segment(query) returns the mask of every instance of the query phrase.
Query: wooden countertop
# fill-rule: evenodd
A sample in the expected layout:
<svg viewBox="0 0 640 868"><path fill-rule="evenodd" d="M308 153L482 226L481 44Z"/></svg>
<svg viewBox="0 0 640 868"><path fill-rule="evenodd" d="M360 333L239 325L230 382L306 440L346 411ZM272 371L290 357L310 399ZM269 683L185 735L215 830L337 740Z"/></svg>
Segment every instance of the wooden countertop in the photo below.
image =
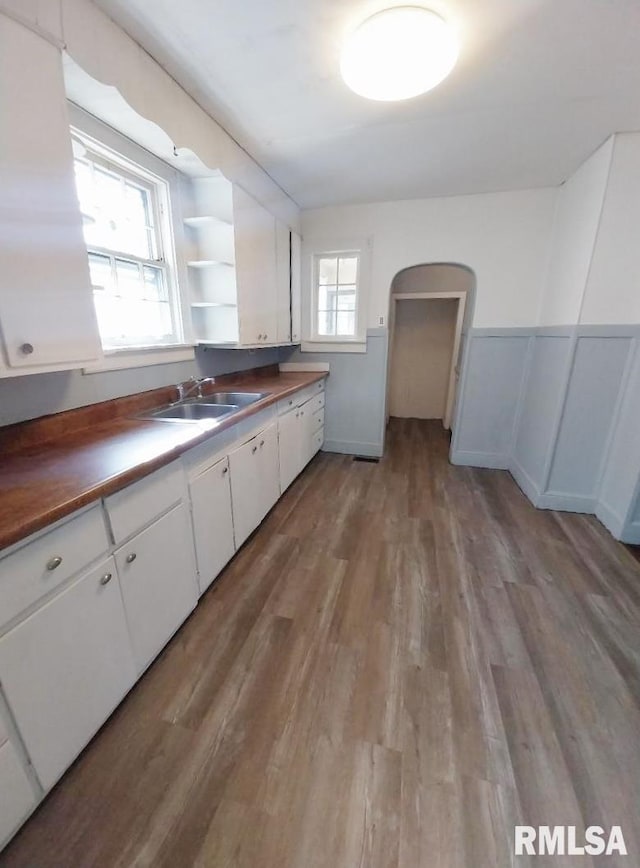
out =
<svg viewBox="0 0 640 868"><path fill-rule="evenodd" d="M293 393L326 377L328 372L278 372L275 366L243 374L216 377L215 385L204 391L251 391L270 392L267 397L208 428L192 422L147 420L134 417L146 410L175 400L176 390L172 387L109 401L0 429L0 551L81 508L132 483L177 458L189 449Z"/></svg>

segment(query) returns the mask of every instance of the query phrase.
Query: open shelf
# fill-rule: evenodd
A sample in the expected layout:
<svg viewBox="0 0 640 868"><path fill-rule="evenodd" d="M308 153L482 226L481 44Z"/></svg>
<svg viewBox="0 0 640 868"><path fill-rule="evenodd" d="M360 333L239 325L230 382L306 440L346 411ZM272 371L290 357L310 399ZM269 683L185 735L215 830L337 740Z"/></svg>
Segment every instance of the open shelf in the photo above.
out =
<svg viewBox="0 0 640 868"><path fill-rule="evenodd" d="M206 226L210 224L217 224L225 226L232 226L232 222L216 216L214 215L204 215L200 216L193 216L185 217L183 221L187 226L196 227Z"/></svg>
<svg viewBox="0 0 640 868"><path fill-rule="evenodd" d="M206 268L218 266L234 267L235 264L232 262L220 260L192 260L187 263L189 267L196 268Z"/></svg>
<svg viewBox="0 0 640 868"><path fill-rule="evenodd" d="M195 302L191 303L191 307L196 308L206 308L229 307L233 308L238 306L234 303L220 302L215 302L203 301L201 302Z"/></svg>

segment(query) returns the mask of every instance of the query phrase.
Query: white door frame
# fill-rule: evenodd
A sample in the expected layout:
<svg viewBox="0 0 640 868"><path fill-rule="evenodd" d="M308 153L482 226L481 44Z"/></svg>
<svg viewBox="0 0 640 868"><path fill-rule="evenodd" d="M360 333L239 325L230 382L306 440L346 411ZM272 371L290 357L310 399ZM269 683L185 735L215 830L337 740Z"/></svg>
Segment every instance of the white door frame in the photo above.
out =
<svg viewBox="0 0 640 868"><path fill-rule="evenodd" d="M445 412L443 419L443 425L444 429L450 429L458 377L457 362L460 347L467 293L468 292L439 292L405 293L392 294L389 348L389 361L387 379L387 406L389 406L389 397L390 379L393 351L393 344L395 331L396 307L397 302L405 300L422 300L457 299L457 314L453 345L449 369L449 374Z"/></svg>

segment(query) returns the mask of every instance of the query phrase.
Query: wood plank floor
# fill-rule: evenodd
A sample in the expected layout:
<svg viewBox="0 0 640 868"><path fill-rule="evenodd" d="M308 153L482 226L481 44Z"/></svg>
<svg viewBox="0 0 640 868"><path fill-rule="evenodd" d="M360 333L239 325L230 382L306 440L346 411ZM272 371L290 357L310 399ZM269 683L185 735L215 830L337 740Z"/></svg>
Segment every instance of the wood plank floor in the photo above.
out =
<svg viewBox="0 0 640 868"><path fill-rule="evenodd" d="M512 866L640 867L640 564L594 518L533 510L507 473L452 467L447 460L448 441L439 423L392 419L386 458L379 464L357 463L344 456L319 454L204 598L201 605L0 859L5 866L100 866L243 868L502 868ZM513 858L513 826L517 823L622 826L630 856Z"/></svg>

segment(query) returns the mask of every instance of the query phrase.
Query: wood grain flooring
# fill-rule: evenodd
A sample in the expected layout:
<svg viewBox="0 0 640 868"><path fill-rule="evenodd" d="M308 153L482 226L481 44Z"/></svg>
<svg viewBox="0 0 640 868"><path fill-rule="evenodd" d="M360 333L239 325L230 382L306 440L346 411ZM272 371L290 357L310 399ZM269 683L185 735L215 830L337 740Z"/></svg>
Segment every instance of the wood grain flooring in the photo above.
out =
<svg viewBox="0 0 640 868"><path fill-rule="evenodd" d="M640 866L640 563L592 517L534 510L505 472L452 467L447 460L448 441L439 423L392 419L387 456L377 465L321 453L298 479L203 599L198 609L1 857L0 864L17 868L135 866L225 868L497 868L577 865L610 868ZM513 857L513 827L517 825L622 825L629 857Z"/></svg>

